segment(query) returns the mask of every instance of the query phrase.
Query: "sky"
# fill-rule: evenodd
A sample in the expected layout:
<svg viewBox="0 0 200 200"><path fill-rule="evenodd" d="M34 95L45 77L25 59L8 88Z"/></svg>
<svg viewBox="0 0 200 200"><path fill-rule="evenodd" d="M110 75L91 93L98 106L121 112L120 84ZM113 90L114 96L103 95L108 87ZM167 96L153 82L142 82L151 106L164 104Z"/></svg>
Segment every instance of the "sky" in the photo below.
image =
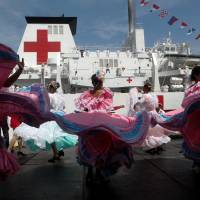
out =
<svg viewBox="0 0 200 200"><path fill-rule="evenodd" d="M127 37L128 33L128 27L127 0L0 0L0 42L8 45L17 51L24 31L26 26L25 16L60 16L63 14L67 17L78 17L77 26L77 32L75 36L75 41L78 46L88 46L119 47L121 46ZM157 42L168 36L168 33L171 32L172 38L175 42L186 42L190 44L194 53L200 53L200 40L195 40L196 35L200 34L200 11L199 13L200 4L200 0L150 0L151 3L156 3L164 9L168 9L169 15L164 19L160 19L157 12L151 13L149 11L149 7L140 7L140 0L134 0L136 8L136 20L139 25L144 27L145 33L145 39L146 47L152 47ZM182 20L188 23L198 31L192 36L188 36L185 30L180 30L178 23L170 27L167 23L169 19L173 15Z"/></svg>

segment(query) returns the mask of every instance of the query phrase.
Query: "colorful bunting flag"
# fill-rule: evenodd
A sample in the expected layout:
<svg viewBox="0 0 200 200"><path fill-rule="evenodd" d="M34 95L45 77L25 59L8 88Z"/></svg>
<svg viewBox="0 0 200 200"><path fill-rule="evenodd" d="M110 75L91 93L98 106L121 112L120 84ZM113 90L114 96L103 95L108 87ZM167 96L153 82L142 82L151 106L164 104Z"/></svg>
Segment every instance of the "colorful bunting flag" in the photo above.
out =
<svg viewBox="0 0 200 200"><path fill-rule="evenodd" d="M156 4L153 4L151 9L150 12L156 11L160 9L160 6Z"/></svg>
<svg viewBox="0 0 200 200"><path fill-rule="evenodd" d="M141 6L143 7L148 5L149 3L149 1L147 0L141 0L140 3Z"/></svg>
<svg viewBox="0 0 200 200"><path fill-rule="evenodd" d="M148 5L152 5L151 6L150 12L152 12L160 10L160 12L158 16L162 19L166 17L167 15L168 17L168 11L165 9L159 10L162 8L158 5L156 4L152 4L148 1L150 0L140 0L140 5L143 7ZM177 17L173 16L169 19L168 24L170 25L174 25L179 19ZM187 23L183 21L181 21L180 26L181 29L187 28L188 27L188 23ZM187 35L191 35L197 30L194 28L189 28L187 32ZM200 34L198 34L195 39L198 40L200 39Z"/></svg>
<svg viewBox="0 0 200 200"><path fill-rule="evenodd" d="M188 30L187 35L189 35L193 34L196 30L195 28L192 28Z"/></svg>
<svg viewBox="0 0 200 200"><path fill-rule="evenodd" d="M159 15L161 19L162 19L168 15L168 11L166 10L161 10Z"/></svg>
<svg viewBox="0 0 200 200"><path fill-rule="evenodd" d="M200 39L200 34L198 34L199 35L195 38L196 40Z"/></svg>
<svg viewBox="0 0 200 200"><path fill-rule="evenodd" d="M189 25L185 22L182 22L180 28L183 29L187 27Z"/></svg>
<svg viewBox="0 0 200 200"><path fill-rule="evenodd" d="M168 22L169 25L171 25L175 24L178 20L179 19L174 16L172 16L170 20Z"/></svg>

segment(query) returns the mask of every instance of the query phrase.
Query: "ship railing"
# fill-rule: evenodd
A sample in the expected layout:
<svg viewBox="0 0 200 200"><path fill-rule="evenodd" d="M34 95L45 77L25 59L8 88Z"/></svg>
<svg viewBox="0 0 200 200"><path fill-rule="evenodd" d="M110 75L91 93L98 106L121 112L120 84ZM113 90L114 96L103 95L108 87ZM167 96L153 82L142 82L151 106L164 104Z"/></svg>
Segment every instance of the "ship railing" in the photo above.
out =
<svg viewBox="0 0 200 200"><path fill-rule="evenodd" d="M95 51L99 50L100 51L106 51L104 50L114 51L114 52L118 50L119 51L131 51L131 48L127 47L116 47L112 46L108 47L102 46L78 46L77 49L80 50Z"/></svg>
<svg viewBox="0 0 200 200"><path fill-rule="evenodd" d="M114 52L118 53L123 52L129 52L133 54L133 55L137 55L139 53L147 53L151 51L152 50L151 48L147 48L139 50L135 52L132 52L130 47L118 47L110 46L112 47L98 46L79 46L75 48L73 48L68 52L64 52L60 54L65 57L65 55L76 54L76 55L80 54L84 52L94 52L96 51L98 53L107 51L110 52Z"/></svg>
<svg viewBox="0 0 200 200"><path fill-rule="evenodd" d="M133 54L134 55L135 53L135 55L139 53L145 53L146 51L146 49L139 50L135 52L132 52L130 48L128 47L109 47L105 48L105 46L100 47L98 46L79 46L81 47L77 47L77 50L81 52L81 51L86 52L95 52L93 51L100 52L104 52L106 51L119 53L120 52L129 52Z"/></svg>
<svg viewBox="0 0 200 200"><path fill-rule="evenodd" d="M146 75L146 73L134 73L134 76L137 77L145 77Z"/></svg>

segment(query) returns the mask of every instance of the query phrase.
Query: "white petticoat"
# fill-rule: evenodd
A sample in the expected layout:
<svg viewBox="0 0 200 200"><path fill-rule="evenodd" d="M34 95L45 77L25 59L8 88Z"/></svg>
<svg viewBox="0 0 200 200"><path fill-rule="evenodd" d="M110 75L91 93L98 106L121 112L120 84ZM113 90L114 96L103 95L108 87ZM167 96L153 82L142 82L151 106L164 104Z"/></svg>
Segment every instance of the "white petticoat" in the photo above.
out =
<svg viewBox="0 0 200 200"><path fill-rule="evenodd" d="M165 144L171 141L171 138L167 136L167 130L158 125L154 126L156 127L151 128L150 127L147 135L142 145L143 148L146 149L150 149L155 148L162 145L163 144Z"/></svg>
<svg viewBox="0 0 200 200"><path fill-rule="evenodd" d="M22 138L28 145L32 150L36 150L38 148L46 150L49 150L51 144L55 142L56 146L58 150L74 146L77 142L78 138L78 136L70 134L67 133L62 130L55 121L49 121L40 125L40 127L38 128L33 127L23 123L14 130L14 133L18 136L22 137Z"/></svg>

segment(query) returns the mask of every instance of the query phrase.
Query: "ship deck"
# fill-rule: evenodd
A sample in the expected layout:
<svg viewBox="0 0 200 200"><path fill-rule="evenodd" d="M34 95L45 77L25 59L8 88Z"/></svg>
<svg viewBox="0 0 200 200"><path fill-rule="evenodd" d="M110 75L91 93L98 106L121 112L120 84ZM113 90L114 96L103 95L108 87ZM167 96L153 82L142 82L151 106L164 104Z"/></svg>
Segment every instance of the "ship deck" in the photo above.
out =
<svg viewBox="0 0 200 200"><path fill-rule="evenodd" d="M31 154L26 148L27 156L19 159L21 166L21 171L16 175L8 179L4 182L0 182L0 199L3 200L56 200L87 200L109 199L122 200L167 200L171 199L182 200L193 199L195 195L200 196L200 176L194 173L191 168L192 162L184 158L180 151L182 139L178 138L179 139L173 139L171 143L165 146L166 151L165 151L160 155L155 155L153 156L143 152L141 149L135 149L135 163L131 169L121 169L117 175L113 176L109 184L100 186L94 185L91 187L86 187L84 179L85 170L76 163L75 149L73 148L65 151L65 155L64 159L55 164L51 164L47 162L48 158L52 156L50 152L40 152L36 154Z"/></svg>

